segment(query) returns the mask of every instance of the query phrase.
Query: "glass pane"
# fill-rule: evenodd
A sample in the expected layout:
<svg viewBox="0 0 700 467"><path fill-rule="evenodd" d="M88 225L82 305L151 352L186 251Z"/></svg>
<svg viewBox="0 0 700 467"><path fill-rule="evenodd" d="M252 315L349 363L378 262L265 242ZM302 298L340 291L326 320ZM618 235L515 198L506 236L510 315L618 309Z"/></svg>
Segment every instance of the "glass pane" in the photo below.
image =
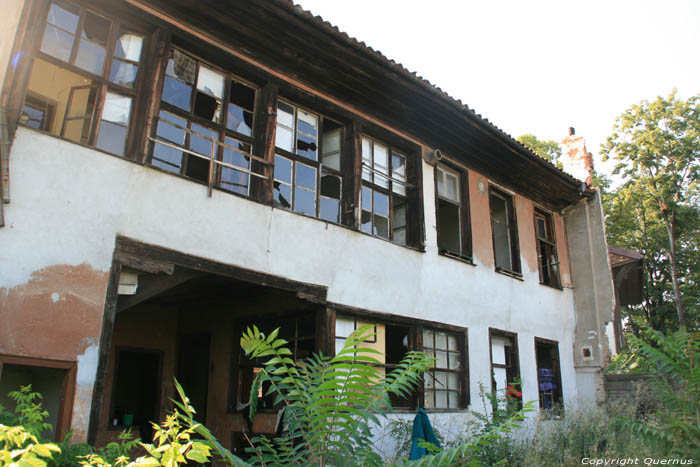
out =
<svg viewBox="0 0 700 467"><path fill-rule="evenodd" d="M448 367L447 360L447 352L443 351L437 351L435 352L437 360L436 363L436 367L441 368L446 368Z"/></svg>
<svg viewBox="0 0 700 467"><path fill-rule="evenodd" d="M434 346L434 333L432 330L428 329L424 329L423 332L423 345L424 347L433 348Z"/></svg>
<svg viewBox="0 0 700 467"><path fill-rule="evenodd" d="M230 130L249 136L253 135L252 134L253 114L238 107L232 104L229 104L227 112L226 127Z"/></svg>
<svg viewBox="0 0 700 467"><path fill-rule="evenodd" d="M306 188L313 191L316 191L316 169L301 163L296 162L296 166L295 185Z"/></svg>
<svg viewBox="0 0 700 467"><path fill-rule="evenodd" d="M246 195L248 194L249 176L247 173L239 171L226 167L221 167L221 187L227 190ZM250 158L245 156L251 149L249 144L243 143L227 137L225 142L227 146L238 147L241 151L236 151L224 146L223 153L223 162L246 169L250 169Z"/></svg>
<svg viewBox="0 0 700 467"><path fill-rule="evenodd" d="M66 62L70 60L71 53L74 37L73 35L59 29L49 24L46 28L41 46L41 51L47 54Z"/></svg>
<svg viewBox="0 0 700 467"><path fill-rule="evenodd" d="M200 125L192 124L191 129L199 134L190 133L190 139L189 146L191 150L207 157L210 157L212 153L212 142L217 139L218 133Z"/></svg>
<svg viewBox="0 0 700 467"><path fill-rule="evenodd" d="M277 182L274 183L273 197L275 204L282 207L287 209L291 208L291 186L287 185Z"/></svg>
<svg viewBox="0 0 700 467"><path fill-rule="evenodd" d="M294 211L303 213L311 216L315 216L315 203L316 199L315 192L306 190L301 188L296 188L295 192L294 205Z"/></svg>
<svg viewBox="0 0 700 467"><path fill-rule="evenodd" d="M380 216L375 214L373 218L374 224L374 229L373 234L384 238L389 238L389 219Z"/></svg>
<svg viewBox="0 0 700 467"><path fill-rule="evenodd" d="M435 408L434 399L434 391L432 390L426 390L425 393L425 397L424 404L426 409L430 409Z"/></svg>
<svg viewBox="0 0 700 467"><path fill-rule="evenodd" d="M404 199L394 196L393 199L393 221L394 229L405 227L406 223L406 202Z"/></svg>
<svg viewBox="0 0 700 467"><path fill-rule="evenodd" d="M182 152L166 146L156 143L154 146L153 158L151 163L152 165L179 174L182 162Z"/></svg>
<svg viewBox="0 0 700 467"><path fill-rule="evenodd" d="M362 138L362 158L365 163L371 166L372 157L371 150L371 140L370 140L366 138Z"/></svg>
<svg viewBox="0 0 700 467"><path fill-rule="evenodd" d="M279 102L277 112L277 123L285 126L291 129L295 128L294 127L294 108L291 106L283 102Z"/></svg>
<svg viewBox="0 0 700 467"><path fill-rule="evenodd" d="M404 156L396 154L392 154L392 178L405 182L406 180L406 159ZM393 187L393 191L400 194L405 194L405 186L400 183L394 182Z"/></svg>
<svg viewBox="0 0 700 467"><path fill-rule="evenodd" d="M194 114L207 120L215 122L219 122L221 115L221 109L222 105L221 100L204 92L197 90L195 94L194 110Z"/></svg>
<svg viewBox="0 0 700 467"><path fill-rule="evenodd" d="M448 373L448 388L451 389L459 389L459 374L457 373Z"/></svg>
<svg viewBox="0 0 700 467"><path fill-rule="evenodd" d="M301 156L307 158L311 160L317 160L317 139L304 133L298 132L297 135L297 148L296 153Z"/></svg>
<svg viewBox="0 0 700 467"><path fill-rule="evenodd" d="M384 188L388 188L389 186L389 179L386 177L382 175L376 174L374 174L374 183L375 183L379 186Z"/></svg>
<svg viewBox="0 0 700 467"><path fill-rule="evenodd" d="M107 91L104 105L102 119L107 121L121 124L127 126L129 125L130 109L132 98L109 92Z"/></svg>
<svg viewBox="0 0 700 467"><path fill-rule="evenodd" d="M424 387L427 388L434 388L434 378L431 372L427 372L423 374Z"/></svg>
<svg viewBox="0 0 700 467"><path fill-rule="evenodd" d="M342 317L336 317L336 322L335 333L336 337L347 337L354 331L355 327L355 320L353 319Z"/></svg>
<svg viewBox="0 0 700 467"><path fill-rule="evenodd" d="M83 144L88 144L90 131L89 120L85 119L74 120L66 121L65 126L64 137L72 141Z"/></svg>
<svg viewBox="0 0 700 467"><path fill-rule="evenodd" d="M79 22L79 8L70 6L70 10L52 2L47 19L47 23L55 25L72 33L75 33Z"/></svg>
<svg viewBox="0 0 700 467"><path fill-rule="evenodd" d="M143 40L142 36L129 33L122 33L116 42L114 52L114 57L120 58L139 63L142 49Z"/></svg>
<svg viewBox="0 0 700 467"><path fill-rule="evenodd" d="M289 152L293 152L293 134L292 130L278 124L276 130L276 146ZM279 117L279 111L278 114Z"/></svg>
<svg viewBox="0 0 700 467"><path fill-rule="evenodd" d="M340 171L340 155L341 133L341 129L339 128L331 131L324 132L323 137L323 153L322 162L324 166L336 170Z"/></svg>
<svg viewBox="0 0 700 467"><path fill-rule="evenodd" d="M85 40L81 40L79 46L78 53L75 61L75 65L84 70L98 75L102 75L103 66L106 52L104 47Z"/></svg>
<svg viewBox="0 0 700 467"><path fill-rule="evenodd" d="M447 336L445 332L438 331L437 333L436 331L436 344L435 348L443 349L447 349Z"/></svg>
<svg viewBox="0 0 700 467"><path fill-rule="evenodd" d="M340 223L340 204L339 200L335 199L327 198L322 196L320 199L320 208L319 217L324 220L335 223Z"/></svg>
<svg viewBox="0 0 700 467"><path fill-rule="evenodd" d="M341 195L341 181L340 177L328 174L323 174L321 180L321 195L327 197L336 199L340 199Z"/></svg>
<svg viewBox="0 0 700 467"><path fill-rule="evenodd" d="M454 391L450 391L449 393L448 391L448 402L449 408L458 408L459 406L459 393Z"/></svg>
<svg viewBox="0 0 700 467"><path fill-rule="evenodd" d="M438 197L438 214L437 218L438 226L438 238L440 250L444 250L458 254L462 254L461 227L461 220L459 207L451 202Z"/></svg>
<svg viewBox="0 0 700 467"><path fill-rule="evenodd" d="M363 209L361 212L361 230L366 233L370 233L372 232L371 221L371 211L368 211Z"/></svg>
<svg viewBox="0 0 700 467"><path fill-rule="evenodd" d="M345 339L336 339L335 342L335 353L337 354L341 351L345 344Z"/></svg>
<svg viewBox="0 0 700 467"><path fill-rule="evenodd" d="M460 199L459 192L459 185L458 178L454 175L446 172L445 177L446 186L445 184L445 197L458 203L459 203Z"/></svg>
<svg viewBox="0 0 700 467"><path fill-rule="evenodd" d="M251 144L241 142L228 137L224 140L226 145L237 149L236 151L224 146L223 161L224 162L246 169L250 169L250 158L246 155L251 153Z"/></svg>
<svg viewBox="0 0 700 467"><path fill-rule="evenodd" d="M187 84L192 85L194 82L196 67L196 61L180 51L176 49L172 49L170 59L169 59L166 71L167 75L175 78Z"/></svg>
<svg viewBox="0 0 700 467"><path fill-rule="evenodd" d="M312 137L314 140L317 139L318 133L318 118L315 114L309 113L299 109L297 112L297 131L305 134Z"/></svg>
<svg viewBox="0 0 700 467"><path fill-rule="evenodd" d="M538 233L539 237L543 239L547 239L546 226L545 220L543 218L537 217Z"/></svg>
<svg viewBox="0 0 700 467"><path fill-rule="evenodd" d="M190 112L191 92L192 90L190 86L167 75L165 78L163 89L162 100L179 108L186 111Z"/></svg>
<svg viewBox="0 0 700 467"><path fill-rule="evenodd" d="M28 117L26 125L32 128L39 129L44 129L44 124L46 117L46 112L47 111L31 107L25 104L22 113Z"/></svg>
<svg viewBox="0 0 700 467"><path fill-rule="evenodd" d="M184 145L185 141L185 131L169 124L166 122L172 122L185 128L187 121L164 111L161 111L159 115L160 119L158 123L156 135L159 137L180 145Z"/></svg>
<svg viewBox="0 0 700 467"><path fill-rule="evenodd" d="M98 136L96 143L96 147L108 152L119 155L124 155L125 145L128 131L128 127L120 125L103 120L101 123Z"/></svg>
<svg viewBox="0 0 700 467"><path fill-rule="evenodd" d="M373 164L373 168L378 171L385 174L389 174L388 167L388 150L385 146L375 143L374 146L373 157L374 155Z"/></svg>
<svg viewBox="0 0 700 467"><path fill-rule="evenodd" d="M255 90L249 86L235 81L231 81L230 94L230 103L238 107L240 107L252 113L254 111L255 95Z"/></svg>
<svg viewBox="0 0 700 467"><path fill-rule="evenodd" d="M248 195L248 180L249 176L247 173L239 171L226 167L221 167L221 182L220 184L222 189L245 195Z"/></svg>
<svg viewBox="0 0 700 467"><path fill-rule="evenodd" d="M197 85L197 89L206 93L218 99L221 99L223 95L224 77L222 74L217 72L202 65L200 65L198 74Z"/></svg>
<svg viewBox="0 0 700 467"><path fill-rule="evenodd" d="M372 209L372 190L368 188L363 186L362 188L361 199L361 206L363 210L371 211Z"/></svg>
<svg viewBox="0 0 700 467"><path fill-rule="evenodd" d="M432 374L434 374L435 382L435 388L438 389L446 389L447 387L447 372L436 371Z"/></svg>
<svg viewBox="0 0 700 467"><path fill-rule="evenodd" d="M458 350L458 344L457 337L453 334L449 334L447 335L448 343L448 349L451 350Z"/></svg>
<svg viewBox="0 0 700 467"><path fill-rule="evenodd" d="M87 11L85 17L83 29L80 38L102 46L106 45L108 36L110 31L111 22L108 20L89 11Z"/></svg>
<svg viewBox="0 0 700 467"><path fill-rule="evenodd" d="M448 368L453 369L461 369L461 354L457 352L449 352L448 357L449 361L449 365Z"/></svg>
<svg viewBox="0 0 700 467"><path fill-rule="evenodd" d="M274 165L274 179L281 181L288 184L292 184L292 162L286 158L276 155Z"/></svg>
<svg viewBox="0 0 700 467"><path fill-rule="evenodd" d="M136 78L138 71L138 67L139 66L116 59L112 59L112 67L110 73L110 81L119 85L132 88L135 86Z"/></svg>
<svg viewBox="0 0 700 467"><path fill-rule="evenodd" d="M389 197L382 193L375 191L374 194L374 213L388 218L389 216Z"/></svg>
<svg viewBox="0 0 700 467"><path fill-rule="evenodd" d="M436 391L435 394L436 397L435 408L448 408L447 395L447 391Z"/></svg>

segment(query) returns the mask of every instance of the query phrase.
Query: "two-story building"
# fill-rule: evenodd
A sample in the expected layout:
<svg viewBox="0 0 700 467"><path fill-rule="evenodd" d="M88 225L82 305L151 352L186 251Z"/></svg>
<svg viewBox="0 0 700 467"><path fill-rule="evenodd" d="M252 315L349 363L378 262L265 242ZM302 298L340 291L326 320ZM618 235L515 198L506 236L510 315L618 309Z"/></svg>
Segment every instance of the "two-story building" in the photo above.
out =
<svg viewBox="0 0 700 467"><path fill-rule="evenodd" d="M329 355L361 323L373 324L386 369L391 369L409 349L423 350L437 359L412 398L394 401L395 412L414 412L419 406L459 425L476 404L480 383L495 391L519 381L523 400L539 400L543 410L596 398L613 298L599 199L591 187L547 162L439 88L286 0L216 1L208 0L3 0L0 22L0 76L2 80L2 202L0 237L0 398L26 381L44 394L58 438L72 428L74 439L104 443L128 425L147 438L150 420L162 418L173 395L173 376L181 381L203 420L225 445L236 447L247 425L242 415L259 362L245 360L238 347L240 331L252 323L267 331L280 326L297 359L319 350ZM252 429L271 432L276 413L268 400L260 403L271 415L258 417Z"/></svg>

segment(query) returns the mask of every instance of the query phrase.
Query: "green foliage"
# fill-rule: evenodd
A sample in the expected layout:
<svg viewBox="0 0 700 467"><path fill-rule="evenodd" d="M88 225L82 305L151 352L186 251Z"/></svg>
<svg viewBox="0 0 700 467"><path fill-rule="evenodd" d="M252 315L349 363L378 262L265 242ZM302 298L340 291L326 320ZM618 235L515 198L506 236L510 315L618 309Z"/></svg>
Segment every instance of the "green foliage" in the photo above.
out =
<svg viewBox="0 0 700 467"><path fill-rule="evenodd" d="M614 172L621 174L625 184L605 198L609 244L640 250L645 256L645 296L643 306L627 311L632 316L639 316L655 329L663 331L683 325L698 330L700 315L700 210L700 198L698 187L700 180L700 95L684 100L677 97L675 91L666 98L659 97L653 102L644 101L631 107L617 119L612 134L601 148L604 160L612 156L619 162ZM632 327L632 331L639 337L639 328Z"/></svg>
<svg viewBox="0 0 700 467"><path fill-rule="evenodd" d="M561 149L558 142L551 140L541 140L532 134L525 134L516 138L518 142L526 146L535 152L539 156L548 160L559 167L563 166L562 165L560 160L561 156Z"/></svg>
<svg viewBox="0 0 700 467"><path fill-rule="evenodd" d="M22 425L24 429L36 437L40 439L43 433L52 429L52 425L44 421L48 416L48 412L43 409L40 401L43 397L40 393L32 391L32 386L30 384L25 386L21 386L19 391L11 391L8 396L16 402L15 414L16 418L15 425Z"/></svg>
<svg viewBox="0 0 700 467"><path fill-rule="evenodd" d="M55 443L40 443L38 437L23 426L19 426L9 427L4 425L0 425L0 465L4 465L22 467L43 467L47 465L46 461L51 458L54 453L59 453L60 449Z"/></svg>
<svg viewBox="0 0 700 467"><path fill-rule="evenodd" d="M643 422L627 418L623 424L672 455L690 457L700 460L700 333L690 333L683 329L672 334L666 335L645 327L643 339L631 337L629 342L632 351L646 359L649 365L658 370L650 384L651 388L663 407L655 413L655 424Z"/></svg>
<svg viewBox="0 0 700 467"><path fill-rule="evenodd" d="M421 379L424 372L432 365L433 361L420 352L408 352L396 369L383 376L377 365L381 363L374 357L381 353L362 344L373 335L372 326L364 326L355 331L346 340L345 345L333 358L317 354L304 362L294 362L284 339L277 339L277 330L266 336L255 327L246 331L241 339L241 347L250 358L266 358L265 367L257 375L251 393L251 401L256 401L259 384L269 388L266 395L275 394L275 404L283 405L285 431L282 436L273 440L262 437L253 438L254 463L262 465L287 465L292 462L301 465L381 465L381 458L372 448L370 425L385 417L391 406L389 394L406 396ZM252 402L250 410L251 419L255 416L256 404Z"/></svg>

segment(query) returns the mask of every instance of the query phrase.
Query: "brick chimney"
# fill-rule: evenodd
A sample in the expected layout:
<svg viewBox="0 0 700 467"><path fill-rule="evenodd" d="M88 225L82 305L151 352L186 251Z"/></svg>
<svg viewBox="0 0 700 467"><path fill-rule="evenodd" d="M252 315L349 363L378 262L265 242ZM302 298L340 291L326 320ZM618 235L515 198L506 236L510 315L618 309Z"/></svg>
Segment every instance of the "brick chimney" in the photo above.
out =
<svg viewBox="0 0 700 467"><path fill-rule="evenodd" d="M586 184L591 185L593 180L593 157L591 153L587 151L584 138L580 136L576 136L574 127L569 127L569 134L560 144L562 155L563 170Z"/></svg>

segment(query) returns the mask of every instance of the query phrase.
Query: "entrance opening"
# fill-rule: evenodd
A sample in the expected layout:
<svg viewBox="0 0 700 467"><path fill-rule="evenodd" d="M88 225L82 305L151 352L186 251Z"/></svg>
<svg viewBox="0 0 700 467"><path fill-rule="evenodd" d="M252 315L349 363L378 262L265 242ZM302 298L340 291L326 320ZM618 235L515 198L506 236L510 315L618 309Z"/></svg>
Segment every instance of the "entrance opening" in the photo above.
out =
<svg viewBox="0 0 700 467"><path fill-rule="evenodd" d="M562 394L560 370L558 346L558 342L535 338L535 342L538 377L539 403L541 409L555 413L559 413L563 410L562 403Z"/></svg>

